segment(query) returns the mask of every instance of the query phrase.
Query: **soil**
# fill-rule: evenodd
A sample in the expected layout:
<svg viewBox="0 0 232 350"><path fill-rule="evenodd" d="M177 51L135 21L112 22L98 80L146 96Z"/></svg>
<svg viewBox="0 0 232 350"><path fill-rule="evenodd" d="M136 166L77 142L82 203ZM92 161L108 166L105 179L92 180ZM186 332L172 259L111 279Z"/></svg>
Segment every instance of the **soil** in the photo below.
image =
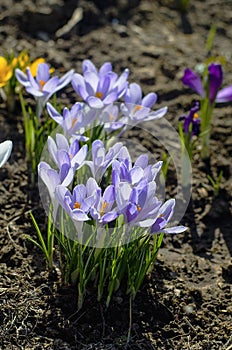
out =
<svg viewBox="0 0 232 350"><path fill-rule="evenodd" d="M232 267L232 197L231 166L232 144L231 123L232 103L219 105L215 108L212 126L211 155L209 164L202 163L197 151L193 161L193 185L191 202L181 223L189 227L186 233L171 237L166 235L153 270L144 282L133 304L130 342L126 344L129 325L129 299L119 290L108 310L103 303L98 303L94 294L89 293L81 310L77 312L77 292L74 286L62 285L58 269L49 274L42 254L35 246L24 238L25 233L37 237L28 213L31 209L43 226L45 215L39 199L38 189L30 185L25 157L22 113L17 100L14 112L8 111L4 101L0 105L0 140L11 139L14 143L13 152L9 161L0 171L0 263L0 348L4 350L59 349L95 349L188 350L232 350L232 305L231 301ZM112 62L115 71L119 73L128 66L130 72L129 82L139 82L145 94L154 90L159 96L157 107L168 106L167 120L176 128L179 116L188 110L196 94L182 86L180 79L186 67L194 69L196 65L204 62L206 58L205 45L211 24L216 25L216 35L211 55L224 57L224 84L229 85L232 81L231 47L232 37L232 2L228 0L191 1L187 13L180 13L174 0L140 1L34 0L0 0L0 54L12 51L16 54L26 48L33 59L41 56L62 73L72 68L80 73L82 60L89 57L98 67L106 61ZM153 142L135 129L127 135L159 155ZM221 170L223 171L220 190L216 197L207 176L217 177ZM70 87L60 94L61 101L74 103L75 95Z"/></svg>

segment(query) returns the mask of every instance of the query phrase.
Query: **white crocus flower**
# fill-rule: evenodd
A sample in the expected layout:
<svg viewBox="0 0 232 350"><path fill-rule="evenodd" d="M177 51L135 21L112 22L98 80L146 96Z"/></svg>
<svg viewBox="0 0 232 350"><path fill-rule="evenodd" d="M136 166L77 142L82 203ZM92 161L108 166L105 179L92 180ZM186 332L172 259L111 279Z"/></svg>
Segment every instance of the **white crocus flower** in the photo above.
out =
<svg viewBox="0 0 232 350"><path fill-rule="evenodd" d="M10 156L12 149L13 144L12 141L8 140L6 141L5 141L1 143L0 144L0 167L2 167L7 161Z"/></svg>

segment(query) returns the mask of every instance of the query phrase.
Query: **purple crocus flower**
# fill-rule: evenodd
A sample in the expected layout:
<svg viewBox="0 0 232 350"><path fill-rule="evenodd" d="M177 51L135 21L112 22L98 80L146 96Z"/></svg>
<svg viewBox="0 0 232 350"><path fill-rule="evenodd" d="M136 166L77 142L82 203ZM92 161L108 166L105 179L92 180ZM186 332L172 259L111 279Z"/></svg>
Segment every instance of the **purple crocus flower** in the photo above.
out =
<svg viewBox="0 0 232 350"><path fill-rule="evenodd" d="M199 116L197 112L200 110L200 106L199 102L195 102L194 106L191 108L188 115L184 115L179 118L180 121L184 121L183 126L183 130L186 135L188 135L191 129L191 135L194 136L192 135L198 136L200 133L200 124L201 122Z"/></svg>
<svg viewBox="0 0 232 350"><path fill-rule="evenodd" d="M63 114L61 115L48 101L47 106L47 110L52 119L54 119L63 129L66 135L72 136L72 135L76 134L77 131L81 132L83 128L84 128L92 122L94 121L94 120L97 116L97 111L93 109L84 109L84 107L82 103L78 102L73 105L70 110L66 107L63 110ZM84 136L82 136L82 141L84 140Z"/></svg>
<svg viewBox="0 0 232 350"><path fill-rule="evenodd" d="M189 68L185 69L184 75L181 80L182 80L183 84L187 86L193 90L203 98L208 95L211 105L214 101L219 103L224 102L228 102L232 100L232 85L224 88L219 91L223 81L223 75L222 68L220 64L211 63L208 67L208 78L207 82L204 83L198 74L190 69ZM205 83L208 85L205 89Z"/></svg>
<svg viewBox="0 0 232 350"><path fill-rule="evenodd" d="M157 95L154 93L150 93L144 97L142 97L142 91L140 85L133 83L129 85L124 97L125 104L121 104L121 110L124 116L121 121L127 124L135 124L139 123L143 121L147 121L160 118L164 116L167 111L167 107L162 108L156 111L151 111L152 106L156 103L157 99Z"/></svg>
<svg viewBox="0 0 232 350"><path fill-rule="evenodd" d="M120 182L115 189L116 202L119 210L119 213L124 215L125 219L128 224L143 227L149 227L153 224L159 210L161 203L155 195L156 187L155 181L148 183L146 179L142 179L137 186L132 186L126 182Z"/></svg>
<svg viewBox="0 0 232 350"><path fill-rule="evenodd" d="M85 145L80 148L78 139L74 139L70 146L69 143L65 136L61 134L56 134L56 143L53 138L49 136L48 139L48 149L51 156L53 160L59 169L61 169L64 163L65 164L69 166L69 167L74 169L74 171L79 168L83 165L87 155L88 150L88 146L86 145Z"/></svg>
<svg viewBox="0 0 232 350"><path fill-rule="evenodd" d="M88 196L88 182L86 185L80 184L74 187L72 194L66 187L61 185L56 187L55 192L56 197L59 203L64 210L68 213L72 220L77 221L86 221L90 219L88 215L90 209L93 205L97 197L93 195Z"/></svg>
<svg viewBox="0 0 232 350"><path fill-rule="evenodd" d="M57 185L69 186L73 180L76 169L80 168L84 163L87 153L87 145L82 146L84 147L79 148L79 144L78 140L74 140L70 146L64 135L60 134L56 134L56 143L49 135L48 140L48 149L52 159L58 168L58 171L54 169L47 163L43 161L39 163L38 168L38 173L40 177L46 186L48 190L53 206L53 217L55 217L58 206L58 204L54 194Z"/></svg>
<svg viewBox="0 0 232 350"><path fill-rule="evenodd" d="M124 123L119 120L119 110L118 106L114 105L115 104L111 104L109 105L104 107L100 114L99 115L99 121L103 124L104 128L107 132L111 132L122 128L124 125Z"/></svg>
<svg viewBox="0 0 232 350"><path fill-rule="evenodd" d="M175 199L171 199L167 201L159 208L158 214L150 230L150 233L153 234L164 233L175 234L184 232L187 228L183 226L167 227L166 227L172 216L173 216L175 204Z"/></svg>
<svg viewBox="0 0 232 350"><path fill-rule="evenodd" d="M91 193L95 193L96 195L96 200L94 204L90 209L90 213L93 219L100 223L104 225L105 224L110 222L114 220L118 217L119 213L118 214L117 208L112 208L115 202L115 193L114 186L112 185L107 186L102 195L102 190L98 185L95 179L91 178L89 180L89 184L88 189Z"/></svg>
<svg viewBox="0 0 232 350"><path fill-rule="evenodd" d="M74 70L71 70L65 74L61 79L56 76L51 78L50 75L49 68L48 64L44 63L39 63L37 71L36 78L33 77L29 67L26 68L26 75L24 72L17 68L15 72L17 80L25 87L27 92L33 95L37 101L38 110L37 111L37 116L40 117L44 106L49 99L54 93L63 88L69 83L70 83L74 72Z"/></svg>
<svg viewBox="0 0 232 350"><path fill-rule="evenodd" d="M39 163L38 168L38 172L39 176L47 188L49 194L53 209L53 218L55 221L59 203L55 197L55 190L58 185L69 186L69 184L73 181L74 175L75 172L73 168L70 167L70 163L63 163L59 171L52 169L50 165L43 161Z"/></svg>
<svg viewBox="0 0 232 350"><path fill-rule="evenodd" d="M101 179L106 170L117 156L120 150L123 146L122 143L119 142L112 146L107 153L105 149L104 144L101 140L95 140L92 145L92 161L86 161L85 163L90 167L93 177L98 181Z"/></svg>
<svg viewBox="0 0 232 350"><path fill-rule="evenodd" d="M137 184L143 177L149 182L154 181L156 176L160 170L162 166L162 162L161 161L154 164L148 164L148 155L144 154L138 157L133 166L131 160L130 155L126 147L122 147L118 155L117 154L117 159L113 161L112 166L112 177L115 185L120 182L125 181L131 184Z"/></svg>
<svg viewBox="0 0 232 350"><path fill-rule="evenodd" d="M76 73L73 76L72 81L72 85L75 91L80 95L83 100L87 102L89 106L93 108L100 109L107 105L111 104L121 97L125 93L128 84L127 79L130 71L126 68L119 78L115 72L112 71L112 65L108 62L104 63L102 67L98 71L94 65L90 60L84 60L82 66L83 71L83 75Z"/></svg>

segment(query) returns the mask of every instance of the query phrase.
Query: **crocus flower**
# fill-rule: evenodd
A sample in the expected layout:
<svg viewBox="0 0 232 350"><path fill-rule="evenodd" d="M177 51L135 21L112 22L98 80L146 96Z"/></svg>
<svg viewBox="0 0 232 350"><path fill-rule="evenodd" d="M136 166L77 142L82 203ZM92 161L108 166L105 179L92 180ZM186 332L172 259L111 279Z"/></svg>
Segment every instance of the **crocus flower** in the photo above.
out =
<svg viewBox="0 0 232 350"><path fill-rule="evenodd" d="M154 93L150 93L144 97L142 97L142 91L140 85L133 83L129 85L124 97L125 104L121 104L121 110L124 116L121 121L125 123L132 124L136 124L143 121L147 121L160 118L164 116L167 111L167 107L162 108L156 111L151 111L152 106L156 103L157 99L157 95Z"/></svg>
<svg viewBox="0 0 232 350"><path fill-rule="evenodd" d="M96 193L89 195L90 191L88 187L90 182L91 182L91 178L87 181L86 186L84 184L80 184L74 187L72 194L65 186L57 186L55 190L55 194L59 202L62 207L69 215L74 221L86 221L90 219L88 215L90 209L93 205L96 200Z"/></svg>
<svg viewBox="0 0 232 350"><path fill-rule="evenodd" d="M115 104L111 104L107 106L103 108L103 109L99 115L99 120L103 125L105 130L109 132L111 132L120 129L124 126L124 123L119 120L119 108Z"/></svg>
<svg viewBox="0 0 232 350"><path fill-rule="evenodd" d="M164 233L175 234L184 232L187 228L183 226L167 227L166 227L172 216L173 216L175 204L175 199L171 199L167 201L159 208L158 214L150 230L150 233L153 234Z"/></svg>
<svg viewBox="0 0 232 350"><path fill-rule="evenodd" d="M194 136L192 135L198 136L200 132L200 122L199 114L197 113L200 109L200 105L199 102L195 102L194 106L191 108L188 115L184 115L179 118L180 121L184 121L183 126L183 130L186 135L188 135L191 129L191 135Z"/></svg>
<svg viewBox="0 0 232 350"><path fill-rule="evenodd" d="M93 109L89 108L84 108L83 104L78 102L73 105L70 110L66 107L63 110L63 114L61 115L48 101L47 106L47 108L48 112L52 119L54 119L63 129L66 135L72 136L72 135L76 134L77 131L81 132L83 128L84 128L92 122L94 121L97 116L97 111Z"/></svg>
<svg viewBox="0 0 232 350"><path fill-rule="evenodd" d="M38 172L39 176L47 188L50 198L51 204L52 202L53 218L55 221L56 217L59 204L56 197L55 196L55 190L58 185L68 186L73 180L74 176L74 169L70 167L70 163L64 163L61 167L59 171L57 171L51 167L48 163L47 163L43 161L39 163L38 168ZM49 205L47 209L49 209L50 211L50 209ZM43 193L43 191L40 192Z"/></svg>
<svg viewBox="0 0 232 350"><path fill-rule="evenodd" d="M74 169L74 171L81 167L83 165L87 155L88 150L88 146L86 145L85 145L80 148L78 139L74 139L70 146L68 142L68 141L64 135L60 134L56 134L56 143L53 138L49 136L48 139L48 149L51 156L53 160L60 170L64 163L65 164Z"/></svg>
<svg viewBox="0 0 232 350"><path fill-rule="evenodd" d="M90 193L95 193L96 195L96 200L94 204L90 209L90 213L93 219L102 224L105 224L111 222L117 218L119 214L116 207L112 209L112 208L115 202L115 190L113 185L111 185L107 186L102 195L102 190L98 185L95 179L91 178L89 180L89 186Z"/></svg>
<svg viewBox="0 0 232 350"><path fill-rule="evenodd" d="M9 80L10 80L13 74L13 68L11 63L9 64L5 58L1 56L0 57L0 88L6 85Z"/></svg>
<svg viewBox="0 0 232 350"><path fill-rule="evenodd" d="M115 159L123 145L119 142L112 146L107 153L105 149L104 144L101 140L95 140L92 145L92 159L93 160L84 162L90 167L92 174L92 176L96 179L97 183L102 177L106 170L110 165L112 163L113 159Z"/></svg>
<svg viewBox="0 0 232 350"><path fill-rule="evenodd" d="M219 103L224 102L228 102L232 100L232 85L219 90L222 84L223 80L223 75L222 68L220 64L211 63L208 67L208 80L204 83L198 74L190 69L189 68L185 69L184 75L181 80L182 80L183 84L187 86L193 90L203 98L208 96L211 104L215 101Z"/></svg>
<svg viewBox="0 0 232 350"><path fill-rule="evenodd" d="M119 78L116 73L112 71L112 65L108 62L104 63L98 71L94 65L90 60L84 60L82 65L83 75L77 73L73 74L72 85L75 91L80 95L83 100L87 102L90 107L100 109L107 105L111 104L121 97L125 93L128 84L127 79L130 71L126 68Z"/></svg>
<svg viewBox="0 0 232 350"><path fill-rule="evenodd" d="M0 144L0 167L1 167L6 163L10 156L12 149L12 145L13 147L12 141L8 140L6 141L5 141L1 143Z"/></svg>
<svg viewBox="0 0 232 350"><path fill-rule="evenodd" d="M48 149L51 157L58 169L58 171L54 169L45 161L41 161L38 166L38 173L40 177L44 183L47 187L51 198L54 199L54 191L57 185L69 186L73 180L76 169L80 168L83 164L85 160L87 153L87 145L82 146L84 147L79 148L78 140L74 140L70 145L65 137L61 134L56 134L56 143L49 135L48 140Z"/></svg>
<svg viewBox="0 0 232 350"><path fill-rule="evenodd" d="M119 182L125 181L131 184L137 184L143 177L149 182L154 181L156 177L162 166L162 160L154 164L148 164L148 155L144 154L138 157L133 166L132 164L131 157L126 147L124 147L118 152L117 159L113 161L112 166L112 175L115 186Z"/></svg>
<svg viewBox="0 0 232 350"><path fill-rule="evenodd" d="M74 71L75 70L71 70L65 74L61 79L56 76L50 78L50 70L48 64L44 63L40 63L37 68L36 78L34 78L31 71L29 67L26 68L26 74L22 71L20 69L16 69L15 73L18 80L26 89L26 91L34 96L38 103L38 107L37 116L40 117L44 106L49 99L54 93L63 88L71 81Z"/></svg>
<svg viewBox="0 0 232 350"><path fill-rule="evenodd" d="M132 186L126 182L120 182L115 188L115 193L116 201L120 214L122 213L125 218L127 223L142 227L150 227L154 222L159 209L162 203L155 197L156 186L155 182L148 183L146 179L142 179L136 186Z"/></svg>

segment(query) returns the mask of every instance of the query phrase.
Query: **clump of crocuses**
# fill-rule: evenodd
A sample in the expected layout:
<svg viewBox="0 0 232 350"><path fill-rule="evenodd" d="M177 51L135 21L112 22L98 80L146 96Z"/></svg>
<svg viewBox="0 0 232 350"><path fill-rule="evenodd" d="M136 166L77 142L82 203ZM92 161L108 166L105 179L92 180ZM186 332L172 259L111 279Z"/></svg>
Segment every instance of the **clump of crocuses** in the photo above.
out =
<svg viewBox="0 0 232 350"><path fill-rule="evenodd" d="M120 142L115 141L126 129L142 122L159 119L165 115L167 106L156 111L152 109L157 100L157 96L153 91L144 97L141 88L138 84L128 82L129 70L125 68L120 75L114 72L110 62L104 63L98 70L90 60L84 60L82 66L82 74L69 72L62 78L50 77L50 67L45 63L39 63L35 79L28 67L25 73L19 70L15 71L17 78L30 94L35 97L39 109L33 122L38 122L45 104L48 117L60 126L54 137L49 136L41 160L38 165L39 183L41 198L48 215L47 241L45 240L33 218L38 235L38 242L34 241L44 252L49 268L53 267L54 239L59 244L61 257L61 268L65 282L76 282L78 290L78 308L82 306L84 296L92 281L97 288L98 301L105 295L108 306L112 295L121 285L122 280L126 281L125 292L134 298L145 276L153 266L165 233L176 234L186 230L183 226L169 226L175 208L175 199L170 199L165 202L156 195L156 177L163 163L149 164L147 154L142 154L133 163L127 148ZM48 99L57 91L65 86L70 81L81 102L60 109Z"/></svg>
<svg viewBox="0 0 232 350"><path fill-rule="evenodd" d="M38 167L39 175L49 194L49 205L54 223L61 232L62 240L71 239L76 248L72 253L70 265L66 266L66 276L78 285L79 297L79 307L81 307L84 295L91 279L98 287L98 301L102 297L104 290L107 294L107 305L109 304L112 294L120 285L123 278L127 278L127 286L126 291L134 298L146 274L154 262L164 233L176 234L187 230L182 226L168 227L174 211L175 199L170 199L163 203L156 195L156 177L162 166L162 162L150 165L146 154L140 155L133 163L127 148L120 142L116 143L107 150L102 140L95 140L88 151L87 144L80 145L78 140L74 138L68 139L62 134L56 134L55 140L49 137L47 161L42 161ZM66 254L65 248L62 254Z"/></svg>
<svg viewBox="0 0 232 350"><path fill-rule="evenodd" d="M182 81L185 85L193 90L201 96L200 104L201 126L201 135L202 145L201 154L204 159L210 157L210 139L211 123L213 111L216 103L228 102L232 101L232 85L222 88L221 88L223 81L223 73L221 64L217 63L210 63L203 73L203 76L201 77L195 72L188 68L185 69L184 76L182 77Z"/></svg>

